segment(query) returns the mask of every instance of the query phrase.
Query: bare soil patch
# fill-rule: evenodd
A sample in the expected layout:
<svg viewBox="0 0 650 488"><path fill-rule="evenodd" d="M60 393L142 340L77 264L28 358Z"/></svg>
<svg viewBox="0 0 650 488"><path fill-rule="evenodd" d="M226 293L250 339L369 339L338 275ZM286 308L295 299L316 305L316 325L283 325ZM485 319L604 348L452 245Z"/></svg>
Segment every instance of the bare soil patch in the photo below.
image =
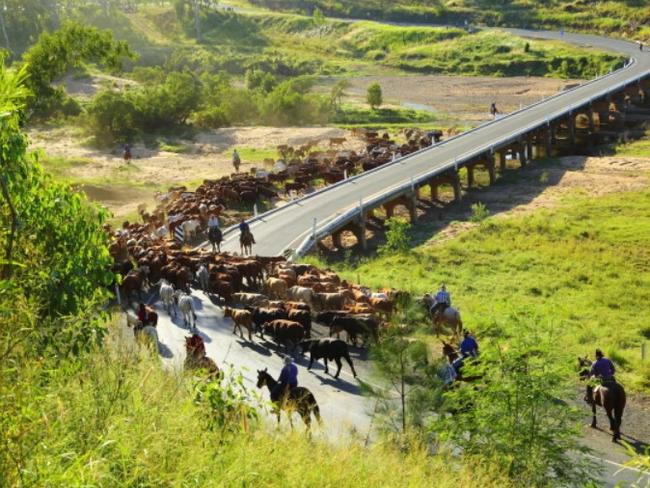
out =
<svg viewBox="0 0 650 488"><path fill-rule="evenodd" d="M372 83L377 82L381 85L385 101L390 104L400 105L412 108L430 108L453 119L463 121L476 122L489 119L489 106L494 101L501 112L508 113L557 93L569 86L576 84L579 80L564 80L536 77L511 77L505 78L434 75L425 76L369 76L350 78L350 87L346 89L347 101L361 102L365 100L367 88ZM334 80L328 79L322 83L326 86L333 84Z"/></svg>

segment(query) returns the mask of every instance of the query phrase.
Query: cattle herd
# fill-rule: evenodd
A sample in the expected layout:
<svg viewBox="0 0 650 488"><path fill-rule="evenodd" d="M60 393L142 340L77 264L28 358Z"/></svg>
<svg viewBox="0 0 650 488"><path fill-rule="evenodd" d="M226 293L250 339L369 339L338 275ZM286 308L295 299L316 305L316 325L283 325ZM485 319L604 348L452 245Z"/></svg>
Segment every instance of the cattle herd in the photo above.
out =
<svg viewBox="0 0 650 488"><path fill-rule="evenodd" d="M333 184L345 178L383 165L398 157L406 155L431 145L433 139L437 141L442 133L437 131L426 133L416 129L404 130L405 143L399 144L386 133L356 128L352 133L365 141L365 150L359 151L332 148L345 142L345 138L331 138L329 150L317 150L316 146L321 141L313 141L296 148L286 145L278 146L279 160L265 160L265 166L272 169L252 169L250 173L236 173L221 178L205 180L194 192L184 186L172 187L166 193L157 195L159 203L152 212L147 212L145 205L139 206L139 213L150 234L161 237L174 236L176 229L181 228L183 241L192 242L199 232L205 231L210 215L216 215L224 225L233 224L241 218L250 216L254 205L274 201L280 198L295 197L320 185Z"/></svg>
<svg viewBox="0 0 650 488"><path fill-rule="evenodd" d="M174 313L177 308L184 314L186 325L193 326L195 317L190 298L193 286L224 305L224 316L233 322L233 332L252 342L256 334L263 338L269 336L292 352L300 344L303 350L310 352L312 360L321 358L336 360L340 372L340 358L349 360L348 343L357 346L378 339L385 324L394 311L399 292L391 289L373 292L365 287L342 280L336 273L307 264L297 264L280 257L241 256L198 249L190 250L173 237L175 228L181 225L186 239L204 228L210 215L220 215L223 223L231 223L241 216L236 210L243 203L250 204L285 193L304 191L318 182L333 183L348 175L371 169L431 144L431 137L437 140L438 134L424 134L415 130L405 131L407 143L398 145L386 134L357 130L367 143L363 155L350 151L314 151L312 143L298 148L282 146L277 149L284 161L272 172L257 171L253 174L236 174L215 180L207 180L192 193L183 187L172 188L159 198L160 204L151 214L140 208L141 222L124 222L120 229L104 228L111 237L110 252L114 261L113 272L120 277L118 295L128 307L134 297L141 298L144 293L161 300L167 313ZM312 334L314 322L326 328L334 338L313 338ZM332 139L329 146L341 144L344 140Z"/></svg>

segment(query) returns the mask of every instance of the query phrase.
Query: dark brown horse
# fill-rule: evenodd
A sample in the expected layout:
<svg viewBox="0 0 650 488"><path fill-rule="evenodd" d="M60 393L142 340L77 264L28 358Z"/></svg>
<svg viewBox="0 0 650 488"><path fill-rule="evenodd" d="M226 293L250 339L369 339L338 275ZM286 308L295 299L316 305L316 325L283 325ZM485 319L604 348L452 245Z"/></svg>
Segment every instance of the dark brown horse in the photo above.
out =
<svg viewBox="0 0 650 488"><path fill-rule="evenodd" d="M592 410L592 419L591 428L597 428L596 411L596 406L600 406L604 408L610 423L610 429L613 433L612 442L617 442L620 438L620 429L624 410L626 403L626 395L623 386L613 380L594 387L588 386L586 401L591 404ZM581 379L585 380L589 379L591 366L592 362L586 358L578 358L579 366L579 374ZM591 393L591 402L589 402L589 393Z"/></svg>
<svg viewBox="0 0 650 488"><path fill-rule="evenodd" d="M311 392L306 388L298 386L282 393L279 400L273 402L275 412L279 423L280 419L281 410L285 410L289 412L289 420L293 428L291 413L297 410L309 431L311 424L311 414L313 413L317 421L321 424L320 410L315 398ZM270 394L278 382L267 372L267 368L257 371L258 375L257 387L261 388L266 385Z"/></svg>
<svg viewBox="0 0 650 488"><path fill-rule="evenodd" d="M252 246L255 242L254 238L251 232L249 231L247 232L242 232L240 236L240 246L241 254L245 256L246 255L252 255Z"/></svg>
<svg viewBox="0 0 650 488"><path fill-rule="evenodd" d="M221 253L220 245L223 240L223 235L221 230L217 227L212 226L208 230L208 238L211 244L213 253L217 252Z"/></svg>
<svg viewBox="0 0 650 488"><path fill-rule="evenodd" d="M450 364L452 364L460 357L460 353L458 351L453 345L446 342L442 341L443 346L442 350L442 354L447 357ZM463 376L462 368L458 368L456 381L471 382L481 378L479 376ZM472 358L468 358L465 360L473 360Z"/></svg>
<svg viewBox="0 0 650 488"><path fill-rule="evenodd" d="M215 377L219 375L219 370L215 362L206 355L205 345L203 339L198 334L194 334L189 337L185 337L186 349L186 357L184 365L186 369L205 369L208 373L209 377Z"/></svg>

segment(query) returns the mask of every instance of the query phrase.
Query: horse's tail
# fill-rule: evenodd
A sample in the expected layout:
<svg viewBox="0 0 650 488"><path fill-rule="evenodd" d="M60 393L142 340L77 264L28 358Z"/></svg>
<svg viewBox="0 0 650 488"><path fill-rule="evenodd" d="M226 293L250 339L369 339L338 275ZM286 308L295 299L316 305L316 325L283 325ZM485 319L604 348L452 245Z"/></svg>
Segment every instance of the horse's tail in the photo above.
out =
<svg viewBox="0 0 650 488"><path fill-rule="evenodd" d="M315 417L319 424L322 424L322 419L320 414L320 410L318 405L316 402L315 397L314 399L312 395L313 402L313 406L312 411Z"/></svg>

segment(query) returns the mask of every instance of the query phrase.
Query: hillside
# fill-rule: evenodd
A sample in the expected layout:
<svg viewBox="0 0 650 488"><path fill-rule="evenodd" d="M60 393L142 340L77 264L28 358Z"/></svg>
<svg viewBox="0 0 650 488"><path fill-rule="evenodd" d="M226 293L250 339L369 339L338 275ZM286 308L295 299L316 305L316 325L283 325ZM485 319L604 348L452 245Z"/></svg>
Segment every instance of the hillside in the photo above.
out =
<svg viewBox="0 0 650 488"><path fill-rule="evenodd" d="M462 25L466 22L482 25L536 28L541 29L565 29L621 36L637 40L650 40L650 8L647 3L639 0L625 1L552 0L548 1L524 0L505 1L491 0L396 0L388 4L377 0L343 0L339 1L317 0L306 3L298 0L249 0L251 4L275 10L286 10L309 13L318 8L327 15L342 17L380 19L407 22L421 22Z"/></svg>

